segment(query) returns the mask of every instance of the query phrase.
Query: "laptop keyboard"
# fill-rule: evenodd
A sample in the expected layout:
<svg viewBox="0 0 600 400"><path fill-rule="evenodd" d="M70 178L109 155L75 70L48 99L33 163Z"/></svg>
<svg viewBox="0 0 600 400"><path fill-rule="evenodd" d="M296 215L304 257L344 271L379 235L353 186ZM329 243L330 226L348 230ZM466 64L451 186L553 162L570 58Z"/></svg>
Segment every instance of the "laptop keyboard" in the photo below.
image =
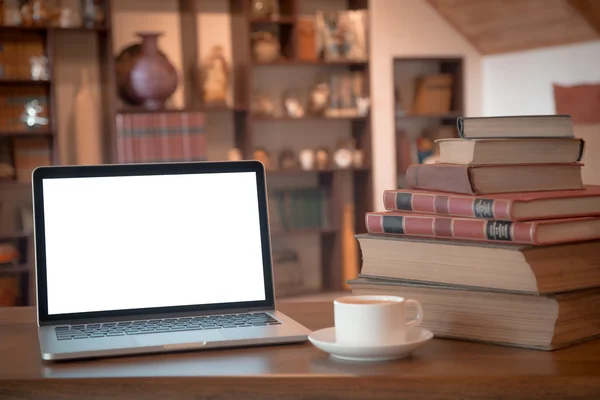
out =
<svg viewBox="0 0 600 400"><path fill-rule="evenodd" d="M258 326L278 325L282 323L265 313L252 313L248 314L234 314L176 318L156 319L133 321L57 326L55 330L58 340L66 340L111 337L130 335L135 335L170 332L189 331L220 329L242 328Z"/></svg>

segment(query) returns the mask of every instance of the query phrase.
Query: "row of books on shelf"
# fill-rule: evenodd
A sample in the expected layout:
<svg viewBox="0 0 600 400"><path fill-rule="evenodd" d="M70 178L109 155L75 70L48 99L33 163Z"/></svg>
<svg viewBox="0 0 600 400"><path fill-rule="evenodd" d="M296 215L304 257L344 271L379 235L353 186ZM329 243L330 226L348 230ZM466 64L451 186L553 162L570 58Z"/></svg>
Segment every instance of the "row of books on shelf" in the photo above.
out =
<svg viewBox="0 0 600 400"><path fill-rule="evenodd" d="M5 79L32 79L32 57L39 57L44 55L44 46L41 37L33 35L27 36L20 36L18 37L6 35L0 35L0 78Z"/></svg>
<svg viewBox="0 0 600 400"><path fill-rule="evenodd" d="M358 235L363 258L361 274L349 283L355 293L400 295L418 300L424 308L423 326L438 336L547 350L565 347L600 336L600 186L583 185L580 162L585 143L574 137L570 116L560 115L461 119L457 121L459 139L442 140L439 163L409 166L406 175L407 189L384 191L383 196L386 212L367 212L365 219L368 234Z"/></svg>
<svg viewBox="0 0 600 400"><path fill-rule="evenodd" d="M323 188L308 188L304 189L282 190L273 191L270 195L269 203L270 213L270 222L272 230L276 232L280 231L310 229L326 229L331 227L328 194L327 190Z"/></svg>
<svg viewBox="0 0 600 400"><path fill-rule="evenodd" d="M48 105L48 95L44 87L10 87L0 87L0 131L9 132L48 131L49 124Z"/></svg>
<svg viewBox="0 0 600 400"><path fill-rule="evenodd" d="M205 129L205 114L200 112L162 113L130 113L117 115L117 162L125 163L171 161L198 161L205 160L207 156L207 147Z"/></svg>

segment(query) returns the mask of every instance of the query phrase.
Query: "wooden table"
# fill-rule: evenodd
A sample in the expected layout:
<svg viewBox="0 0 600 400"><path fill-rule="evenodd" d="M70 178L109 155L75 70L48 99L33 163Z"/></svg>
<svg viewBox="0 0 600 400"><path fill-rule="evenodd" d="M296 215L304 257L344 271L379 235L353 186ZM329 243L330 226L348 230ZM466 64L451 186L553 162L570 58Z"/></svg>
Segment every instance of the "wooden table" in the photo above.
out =
<svg viewBox="0 0 600 400"><path fill-rule="evenodd" d="M334 360L308 343L302 344L141 356L75 362L45 363L40 360L34 311L32 307L0 309L0 399L40 398L49 400L89 398L98 399L303 399L381 399L386 398L447 399L516 398L545 399L600 399L600 339L555 352L543 352L440 339L434 339L408 359L379 363L359 363ZM282 303L278 304L281 310L313 330L331 326L333 319L332 303Z"/></svg>

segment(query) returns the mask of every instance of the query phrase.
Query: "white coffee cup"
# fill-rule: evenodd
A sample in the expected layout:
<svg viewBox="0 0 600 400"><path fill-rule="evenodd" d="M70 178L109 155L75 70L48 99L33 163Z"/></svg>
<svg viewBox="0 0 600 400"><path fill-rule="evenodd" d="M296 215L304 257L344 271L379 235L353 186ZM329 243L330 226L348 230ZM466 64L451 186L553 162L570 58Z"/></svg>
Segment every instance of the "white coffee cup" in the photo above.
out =
<svg viewBox="0 0 600 400"><path fill-rule="evenodd" d="M334 301L334 311L336 342L345 345L382 345L406 342L408 329L420 324L423 318L423 310L421 305L418 301L396 296L374 295L361 295L359 296L348 296L340 298ZM406 321L406 307L409 303L417 307L417 317L410 321Z"/></svg>

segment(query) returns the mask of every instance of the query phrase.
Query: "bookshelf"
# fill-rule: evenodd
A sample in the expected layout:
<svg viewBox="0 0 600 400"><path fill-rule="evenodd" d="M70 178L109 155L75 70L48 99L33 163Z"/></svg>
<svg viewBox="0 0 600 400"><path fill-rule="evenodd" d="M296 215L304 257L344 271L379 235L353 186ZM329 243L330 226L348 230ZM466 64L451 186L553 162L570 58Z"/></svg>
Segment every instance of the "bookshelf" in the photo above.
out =
<svg viewBox="0 0 600 400"><path fill-rule="evenodd" d="M13 279L18 277L20 281L21 305L33 305L35 300L33 272L34 265L33 252L33 238L30 228L24 226L20 216L23 210L31 209L31 194L30 173L32 169L39 165L55 164L59 162L59 111L64 106L60 104L56 82L56 70L62 66L57 58L57 49L68 45L70 39L82 35L89 35L90 40L98 41L99 58L102 75L101 80L107 83L105 66L112 56L109 37L111 32L110 9L110 0L100 1L107 19L103 26L93 28L79 27L59 27L47 25L37 26L11 26L0 24L0 34L1 50L0 97L3 103L0 107L0 149L3 149L0 161L13 167L17 173L12 177L0 178L0 243L17 243L21 256L21 261L18 265L0 266L0 281L6 278ZM44 111L40 116L48 119L48 125L34 129L26 126L19 118L26 101L38 98L43 100ZM32 79L29 56L47 56L48 79ZM107 99L106 93L102 93L102 98Z"/></svg>
<svg viewBox="0 0 600 400"><path fill-rule="evenodd" d="M432 141L438 138L456 136L456 119L464 114L464 94L463 59L456 57L438 57L416 58L394 58L392 62L394 74L394 91L397 186L403 189L405 171L409 165L425 161L427 157L434 155L436 148ZM430 90L427 95L434 96L427 99L428 103L440 104L437 109L427 110L420 110L417 103L419 96L423 96L423 89L420 94L420 83L431 76L435 77L442 76L450 77L449 86L439 90L446 90L443 101L438 101L440 94Z"/></svg>
<svg viewBox="0 0 600 400"><path fill-rule="evenodd" d="M297 153L304 147L328 147L331 155L335 149L334 142L341 137L352 139L364 155L364 163L361 167L344 169L332 167L312 170L292 169L280 169L268 170L269 189L301 187L309 183L329 192L328 204L332 211L331 228L286 231L274 230L272 236L274 241L285 241L287 236L313 236L313 247L319 251L321 290L338 290L342 288L344 269L342 255L345 251L342 236L346 233L359 233L364 231L364 214L371 209L372 177L370 163L371 145L370 116L333 117L305 114L298 118L288 116L281 110L272 116L259 115L253 112L253 97L258 90L273 91L274 87L293 90L301 86L300 91L306 94L316 81L333 73L359 71L368 83L369 59L359 61L344 59L329 62L319 58L311 60L302 59L300 52L299 22L303 17L314 16L315 10L307 0L279 0L280 16L275 19L253 17L248 0L231 0L233 62L236 73L236 81L241 83L236 89L236 103L247 111L236 118L236 146L242 150L245 158L251 158L256 148L265 148L273 151L270 164L277 164L277 155L288 147ZM261 30L277 32L281 56L273 61L261 61L254 59L252 51L252 33ZM368 10L368 1L342 1L318 4L327 10ZM348 226L343 210L352 207L352 226ZM308 136L304 131L318 132ZM356 250L356 260L358 266L359 254ZM290 82L290 75L295 78Z"/></svg>
<svg viewBox="0 0 600 400"><path fill-rule="evenodd" d="M208 120L218 113L229 115L232 122L233 145L240 149L245 159L252 159L254 150L261 147L269 148L276 142L286 141L311 143L313 148L328 147L331 155L335 149L334 143L341 138L352 139L364 155L364 163L360 168L337 169L332 166L318 170L304 170L297 168L282 170L268 170L269 189L279 189L281 182L286 189L310 186L326 189L329 194L328 207L334 211L331 216L331 226L317 228L273 229L273 240L296 238L310 242L309 248L316 253L315 264L319 264L319 289L340 289L343 283L341 254L343 228L352 232L363 232L364 213L371 209L370 126L370 116L332 118L308 115L301 118L292 118L284 116L264 117L251 113L251 100L254 89L264 81L264 74L284 75L298 71L304 75L328 74L334 71L362 71L368 83L369 62L349 60L330 61L301 59L296 48L298 40L298 22L303 15L314 13L306 8L312 2L305 0L278 0L281 15L277 18L253 17L250 11L251 0L229 0L231 24L231 67L234 77L232 105L223 106L204 105L201 96L201 80L198 73L202 68L199 54L200 38L199 38L202 8L199 2L191 0L176 0L180 38L181 68L180 84L183 90L183 104L178 107L152 111L120 104L115 89L112 93L114 106L107 139L107 160L117 160L117 115L195 112L204 112ZM269 62L258 62L251 58L251 31L265 27L275 27L279 31L283 58ZM368 1L335 0L324 7L337 4L336 9L368 9ZM352 226L343 225L342 211L349 203L354 210ZM322 137L310 141L298 132L304 129L322 131ZM306 90L316 82L303 79ZM113 57L111 82L115 82L114 61ZM270 140L269 135L277 136L276 140ZM271 162L277 163L275 155ZM356 261L360 257L356 250Z"/></svg>

